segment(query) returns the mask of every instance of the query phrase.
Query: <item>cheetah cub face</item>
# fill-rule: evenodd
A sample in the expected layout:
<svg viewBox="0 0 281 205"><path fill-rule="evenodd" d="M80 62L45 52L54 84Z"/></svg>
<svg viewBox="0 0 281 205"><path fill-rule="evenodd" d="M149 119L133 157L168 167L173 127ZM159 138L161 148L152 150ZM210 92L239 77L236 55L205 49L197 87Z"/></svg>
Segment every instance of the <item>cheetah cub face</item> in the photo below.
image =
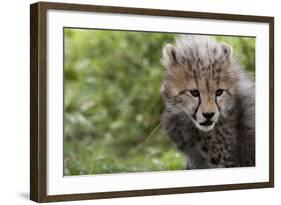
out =
<svg viewBox="0 0 281 205"><path fill-rule="evenodd" d="M161 92L165 102L166 108L173 112L185 112L197 128L205 132L212 130L216 124L219 118L231 115L231 111L234 104L235 88L235 83L237 80L238 73L231 53L231 49L228 45L219 43L212 39L201 36L190 36L177 39L175 46L169 44L164 47L163 52L163 57L162 61L166 69L164 82L162 83Z"/></svg>

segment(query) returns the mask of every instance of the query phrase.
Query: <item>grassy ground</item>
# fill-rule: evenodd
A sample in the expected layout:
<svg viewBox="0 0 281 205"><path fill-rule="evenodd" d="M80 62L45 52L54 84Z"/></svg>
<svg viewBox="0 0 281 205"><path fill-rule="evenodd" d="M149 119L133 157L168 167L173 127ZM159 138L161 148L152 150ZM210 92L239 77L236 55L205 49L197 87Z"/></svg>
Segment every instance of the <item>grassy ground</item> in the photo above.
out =
<svg viewBox="0 0 281 205"><path fill-rule="evenodd" d="M177 151L173 144L165 134L160 129L158 132L145 141L133 143L129 146L128 143L121 143L117 140L115 140L108 136L101 140L95 140L90 137L86 137L82 140L71 140L64 143L65 163L65 175L77 175L100 174L112 173L129 172L155 171L176 170L181 170L185 168L185 158L181 153Z"/></svg>

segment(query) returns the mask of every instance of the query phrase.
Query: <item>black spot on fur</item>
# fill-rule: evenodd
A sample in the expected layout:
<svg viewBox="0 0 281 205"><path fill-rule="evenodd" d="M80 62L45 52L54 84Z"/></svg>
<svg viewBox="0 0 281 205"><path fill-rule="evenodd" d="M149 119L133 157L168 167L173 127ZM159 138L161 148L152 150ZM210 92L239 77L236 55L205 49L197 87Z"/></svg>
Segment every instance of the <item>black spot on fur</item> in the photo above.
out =
<svg viewBox="0 0 281 205"><path fill-rule="evenodd" d="M218 159L213 157L214 158L210 158L212 159L210 160L212 164L217 165L218 165L219 161Z"/></svg>
<svg viewBox="0 0 281 205"><path fill-rule="evenodd" d="M214 55L215 54L217 53L217 49L215 47L213 50Z"/></svg>
<svg viewBox="0 0 281 205"><path fill-rule="evenodd" d="M226 47L224 47L223 50L224 54L227 54L228 51Z"/></svg>
<svg viewBox="0 0 281 205"><path fill-rule="evenodd" d="M208 148L206 146L202 146L202 151L204 152L208 152Z"/></svg>

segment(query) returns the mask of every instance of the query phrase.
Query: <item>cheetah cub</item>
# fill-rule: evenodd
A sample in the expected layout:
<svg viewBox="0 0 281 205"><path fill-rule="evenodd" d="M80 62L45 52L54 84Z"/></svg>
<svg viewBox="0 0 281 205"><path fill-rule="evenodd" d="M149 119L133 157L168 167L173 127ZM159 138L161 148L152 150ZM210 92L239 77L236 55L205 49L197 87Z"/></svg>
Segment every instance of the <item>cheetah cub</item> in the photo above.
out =
<svg viewBox="0 0 281 205"><path fill-rule="evenodd" d="M231 47L224 43L220 43L209 37L192 35L188 35L177 38L175 45L166 45L163 50L163 55L162 62L165 68L165 77L161 87L161 91L165 104L165 111L163 115L163 122L164 128L168 135L176 144L179 150L185 153L187 157L187 169L197 169L227 167L242 167L255 166L255 93L254 84L239 67L233 56Z"/></svg>

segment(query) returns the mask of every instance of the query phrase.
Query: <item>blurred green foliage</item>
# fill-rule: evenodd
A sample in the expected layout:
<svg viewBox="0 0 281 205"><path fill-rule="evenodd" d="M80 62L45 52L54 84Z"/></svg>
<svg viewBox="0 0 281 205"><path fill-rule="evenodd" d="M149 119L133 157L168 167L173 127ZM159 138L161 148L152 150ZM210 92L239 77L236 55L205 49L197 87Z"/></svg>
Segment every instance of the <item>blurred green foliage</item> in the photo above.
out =
<svg viewBox="0 0 281 205"><path fill-rule="evenodd" d="M245 37L230 37L220 36L216 36L216 39L221 42L227 43L228 44L232 47L234 55L237 60L240 64L241 68L247 71L250 76L254 77L255 69L255 38Z"/></svg>
<svg viewBox="0 0 281 205"><path fill-rule="evenodd" d="M81 175L105 173L153 171L185 169L186 157L177 150L174 144L161 129L155 129L159 125L164 106L159 92L161 81L163 77L163 69L160 62L163 46L174 41L176 35L164 33L115 31L78 29L64 29L64 146L64 175ZM250 72L254 71L254 61L255 38L216 37L219 41L223 41L232 45L242 65Z"/></svg>

